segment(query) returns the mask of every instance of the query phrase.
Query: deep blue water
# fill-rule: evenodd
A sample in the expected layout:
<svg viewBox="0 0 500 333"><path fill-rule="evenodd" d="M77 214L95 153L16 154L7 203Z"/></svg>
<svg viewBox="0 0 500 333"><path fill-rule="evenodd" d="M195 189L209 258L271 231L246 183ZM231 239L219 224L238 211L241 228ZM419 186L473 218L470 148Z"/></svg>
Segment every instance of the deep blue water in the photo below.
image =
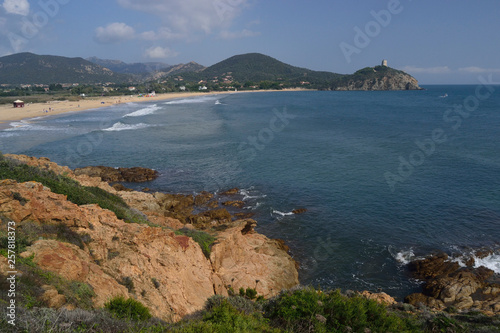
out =
<svg viewBox="0 0 500 333"><path fill-rule="evenodd" d="M475 86L428 86L426 91L382 92L279 92L220 95L180 100L121 105L91 111L14 123L15 128L0 131L0 151L47 157L56 162L73 168L91 165L155 167L162 176L153 182L136 186L167 192L195 193L205 190L214 192L238 186L247 204L246 209L255 212L259 231L271 237L284 239L291 247L293 256L301 265L300 276L302 283L330 288L383 290L401 298L419 286L407 276L403 263L411 257L441 250L457 255L480 247L497 249L484 263L500 273L500 122L500 87L481 88L477 99ZM308 208L304 215L290 215L293 208Z"/></svg>

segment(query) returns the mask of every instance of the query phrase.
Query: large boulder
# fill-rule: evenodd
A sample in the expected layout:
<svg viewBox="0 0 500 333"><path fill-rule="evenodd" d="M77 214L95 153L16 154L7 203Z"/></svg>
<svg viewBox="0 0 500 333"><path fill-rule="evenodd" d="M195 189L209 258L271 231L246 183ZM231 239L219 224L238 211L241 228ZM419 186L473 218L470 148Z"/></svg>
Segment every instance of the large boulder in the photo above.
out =
<svg viewBox="0 0 500 333"><path fill-rule="evenodd" d="M299 285L298 274L295 262L283 249L279 241L270 239L253 231L257 223L252 220L241 220L234 222L233 226L218 234L216 243L212 247L210 258L215 275L219 277L225 287L230 287L237 291L241 288L255 288L258 294L267 297L273 296L284 290Z"/></svg>
<svg viewBox="0 0 500 333"><path fill-rule="evenodd" d="M437 254L424 259L414 261L409 264L409 269L415 278L419 279L424 281L423 289L422 293L416 293L406 297L405 301L411 304L416 305L423 304L437 310L442 310L449 306L459 310L465 310L474 309L488 312L499 313L497 305L500 303L500 290L491 278L494 277L494 271L482 266L477 268L469 267L462 267L455 261L450 260L446 254Z"/></svg>

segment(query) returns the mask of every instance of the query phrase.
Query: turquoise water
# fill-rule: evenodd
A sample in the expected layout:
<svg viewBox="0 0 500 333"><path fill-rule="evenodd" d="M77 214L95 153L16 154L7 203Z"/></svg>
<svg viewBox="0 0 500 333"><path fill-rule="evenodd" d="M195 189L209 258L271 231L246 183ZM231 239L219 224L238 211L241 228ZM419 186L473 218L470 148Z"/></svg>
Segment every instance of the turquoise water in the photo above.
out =
<svg viewBox="0 0 500 333"><path fill-rule="evenodd" d="M55 162L73 167L100 165L129 167L140 166L155 168L161 172L160 178L152 182L135 186L170 192L195 193L205 190L215 192L235 187L242 189L240 195L246 202L246 210L254 212L259 223L258 230L270 237L284 239L290 245L293 257L301 264L300 276L302 283L332 288L383 290L400 298L419 287L409 277L403 265L411 258L442 249L456 256L480 247L494 248L497 252L482 263L500 272L500 87L482 88L476 92L476 86L428 86L426 91L390 92L272 92L206 96L196 98L122 105L85 112L15 123L11 129L0 131L0 151L48 157ZM297 208L308 208L304 215L292 215L291 211Z"/></svg>

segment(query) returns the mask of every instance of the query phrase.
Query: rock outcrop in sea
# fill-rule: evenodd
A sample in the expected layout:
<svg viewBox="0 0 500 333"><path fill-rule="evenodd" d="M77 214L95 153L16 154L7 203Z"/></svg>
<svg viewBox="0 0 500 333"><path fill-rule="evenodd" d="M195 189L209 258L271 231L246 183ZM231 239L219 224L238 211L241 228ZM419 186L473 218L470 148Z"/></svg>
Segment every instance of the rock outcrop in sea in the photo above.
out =
<svg viewBox="0 0 500 333"><path fill-rule="evenodd" d="M369 67L362 69L351 75L346 75L337 80L332 87L332 90L343 91L351 91L355 90L368 91L377 90L375 91L386 90L422 90L417 81L414 77L402 71L384 66L378 66L374 67Z"/></svg>
<svg viewBox="0 0 500 333"><path fill-rule="evenodd" d="M451 260L447 254L443 254L433 255L426 258L414 261L409 264L409 269L415 278L424 281L423 289L422 293L415 293L406 297L405 301L413 305L423 304L435 310L441 311L450 308L460 311L472 309L491 315L500 313L500 281L491 269L481 266L476 268L471 266L473 262L469 261L469 267L463 267L456 261Z"/></svg>
<svg viewBox="0 0 500 333"><path fill-rule="evenodd" d="M66 195L54 193L51 189L37 182L20 182L6 179L0 181L0 214L4 220L15 221L18 234L32 230L43 230L42 234L20 256L28 258L41 269L55 274L67 280L88 283L96 294L92 300L94 307L102 307L104 303L117 296L133 297L148 307L152 315L168 321L175 321L202 308L208 298L214 295L225 295L240 288L251 288L264 297L270 297L299 284L296 263L287 252L281 241L270 239L254 231L256 221L249 219L234 220L226 209L218 207L217 202L210 193L203 193L196 197L161 193L148 193L132 191L117 191L99 177L90 176L85 172L74 172L66 167L57 165L46 158L36 158L19 155L5 155L6 158L72 178L84 186L97 187L120 197L133 209L148 220L149 224L128 223L120 219L111 211L94 204L78 205L68 200ZM50 307L71 309L72 305L50 285L44 285L39 300ZM215 239L208 252L189 236L189 231L202 230ZM0 255L0 271L8 271L7 259ZM115 171L107 170L113 175L107 178L114 182L121 179ZM67 237L85 241L69 242L61 240L61 232ZM195 207L203 212L192 213ZM155 174L147 171L147 177Z"/></svg>

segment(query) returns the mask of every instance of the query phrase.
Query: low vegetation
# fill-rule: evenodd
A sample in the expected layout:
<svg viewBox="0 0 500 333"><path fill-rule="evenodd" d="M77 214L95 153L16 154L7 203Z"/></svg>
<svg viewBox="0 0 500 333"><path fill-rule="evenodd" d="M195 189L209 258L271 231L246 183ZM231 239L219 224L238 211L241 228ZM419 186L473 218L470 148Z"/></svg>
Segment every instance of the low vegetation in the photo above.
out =
<svg viewBox="0 0 500 333"><path fill-rule="evenodd" d="M211 248L216 239L216 238L209 234L205 232L196 230L186 229L188 228L184 228L176 231L174 232L178 235L184 235L191 238L200 245L202 251L207 258L210 258Z"/></svg>
<svg viewBox="0 0 500 333"><path fill-rule="evenodd" d="M168 323L152 317L144 305L133 299L116 298L108 302L104 309L90 310L79 309L72 311L37 308L18 308L18 326L14 328L8 325L3 314L0 320L0 332L103 332L116 333L149 332L153 333L166 332L191 333L198 332L300 332L399 332L500 332L500 318L474 314L465 314L453 316L445 313L433 313L424 309L411 313L382 305L357 295L349 297L338 291L322 291L311 288L301 288L291 291L286 291L273 299L252 301L248 297L236 296L229 297L215 296L208 299L204 309L175 324Z"/></svg>
<svg viewBox="0 0 500 333"><path fill-rule="evenodd" d="M52 192L66 195L68 200L78 205L93 204L97 204L102 208L107 209L115 213L118 218L131 223L149 223L146 217L136 210L129 208L127 204L120 197L105 191L97 187L89 187L83 186L74 180L57 174L52 171L44 170L37 168L6 158L0 154L0 179L11 179L20 182L24 182L33 181L38 182L51 189Z"/></svg>
<svg viewBox="0 0 500 333"><path fill-rule="evenodd" d="M131 321L144 321L149 319L152 317L150 313L148 308L138 301L131 298L127 299L121 296L112 299L103 306L115 317L119 319L123 319Z"/></svg>

